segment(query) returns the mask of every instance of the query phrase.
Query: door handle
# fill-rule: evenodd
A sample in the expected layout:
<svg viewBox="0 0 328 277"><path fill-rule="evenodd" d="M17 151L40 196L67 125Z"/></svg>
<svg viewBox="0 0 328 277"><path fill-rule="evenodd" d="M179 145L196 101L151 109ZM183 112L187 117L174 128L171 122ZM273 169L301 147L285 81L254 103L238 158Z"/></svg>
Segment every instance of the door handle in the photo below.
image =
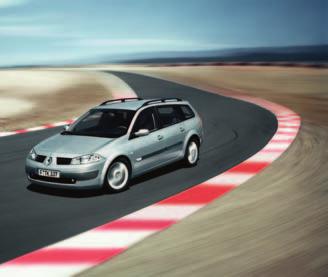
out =
<svg viewBox="0 0 328 277"><path fill-rule="evenodd" d="M158 140L162 140L164 137L165 136L159 135L157 136Z"/></svg>
<svg viewBox="0 0 328 277"><path fill-rule="evenodd" d="M186 130L182 127L180 127L180 131L183 132Z"/></svg>

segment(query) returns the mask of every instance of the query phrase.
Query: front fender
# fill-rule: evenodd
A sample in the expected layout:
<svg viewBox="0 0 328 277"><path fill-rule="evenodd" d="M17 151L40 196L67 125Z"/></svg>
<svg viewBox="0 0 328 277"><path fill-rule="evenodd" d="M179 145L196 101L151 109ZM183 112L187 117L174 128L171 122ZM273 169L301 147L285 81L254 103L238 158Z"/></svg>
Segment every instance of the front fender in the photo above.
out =
<svg viewBox="0 0 328 277"><path fill-rule="evenodd" d="M131 162L131 158L126 154L118 153L116 153L107 158L102 171L101 174L101 182L103 183L105 179L107 171L108 168L113 161L120 157L123 157L130 161L131 169L132 171L133 167L133 166Z"/></svg>

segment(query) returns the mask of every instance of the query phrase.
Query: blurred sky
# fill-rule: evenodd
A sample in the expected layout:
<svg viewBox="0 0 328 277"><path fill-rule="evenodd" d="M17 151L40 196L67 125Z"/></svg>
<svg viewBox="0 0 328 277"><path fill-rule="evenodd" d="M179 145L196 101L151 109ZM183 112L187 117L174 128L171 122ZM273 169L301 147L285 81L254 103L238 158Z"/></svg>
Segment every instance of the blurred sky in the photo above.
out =
<svg viewBox="0 0 328 277"><path fill-rule="evenodd" d="M328 0L0 0L0 65L55 63L68 62L91 57L140 52L175 51L187 51L242 47L308 45L328 43L327 27Z"/></svg>

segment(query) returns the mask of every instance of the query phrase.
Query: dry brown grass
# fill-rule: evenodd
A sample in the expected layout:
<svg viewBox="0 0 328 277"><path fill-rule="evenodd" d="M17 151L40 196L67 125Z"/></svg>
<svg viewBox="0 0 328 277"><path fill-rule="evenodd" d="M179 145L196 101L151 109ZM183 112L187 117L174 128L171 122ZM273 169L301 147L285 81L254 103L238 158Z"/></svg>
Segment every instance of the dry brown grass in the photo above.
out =
<svg viewBox="0 0 328 277"><path fill-rule="evenodd" d="M17 99L23 103L31 103L33 108L20 111L20 107L11 107L17 109L13 114L3 115L0 119L0 132L38 126L37 125L70 119L79 115L91 107L111 97L109 89L100 82L93 74L74 72L74 78L69 79L72 73L61 72L60 76L57 71L51 72L47 72L46 79L43 75L44 71L34 72L31 77L26 79L26 84L20 82L20 77L24 76L24 71L18 71L16 75L12 70L10 82L0 82L0 99ZM48 89L46 82L53 79L56 83L55 87L50 84Z"/></svg>

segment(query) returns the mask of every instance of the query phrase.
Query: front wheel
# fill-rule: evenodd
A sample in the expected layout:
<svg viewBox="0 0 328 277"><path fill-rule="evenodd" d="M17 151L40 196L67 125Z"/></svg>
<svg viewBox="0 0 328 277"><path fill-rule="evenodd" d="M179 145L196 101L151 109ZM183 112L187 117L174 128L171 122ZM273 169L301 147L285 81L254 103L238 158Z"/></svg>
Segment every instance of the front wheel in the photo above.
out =
<svg viewBox="0 0 328 277"><path fill-rule="evenodd" d="M109 167L107 171L104 184L104 188L106 191L113 192L119 192L124 190L128 188L130 179L130 172L128 164L124 159L118 159L113 162Z"/></svg>
<svg viewBox="0 0 328 277"><path fill-rule="evenodd" d="M184 160L187 165L189 166L193 166L197 164L199 157L199 145L196 139L191 139L188 143L186 148Z"/></svg>

